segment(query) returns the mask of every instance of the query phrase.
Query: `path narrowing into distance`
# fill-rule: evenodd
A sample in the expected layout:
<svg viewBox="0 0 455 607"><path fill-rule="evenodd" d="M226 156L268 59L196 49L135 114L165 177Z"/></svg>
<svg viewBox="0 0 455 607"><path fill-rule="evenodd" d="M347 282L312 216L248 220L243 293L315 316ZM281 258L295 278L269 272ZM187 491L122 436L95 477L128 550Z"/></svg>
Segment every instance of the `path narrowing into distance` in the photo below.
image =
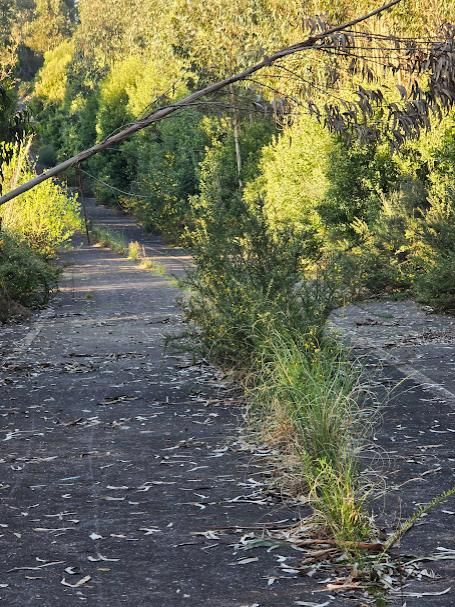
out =
<svg viewBox="0 0 455 607"><path fill-rule="evenodd" d="M10 607L70 607L84 603L91 607L177 607L237 607L294 605L297 600L322 600L328 593L311 594L322 587L283 569L298 561L298 552L285 546L269 553L264 547L243 552L234 548L244 533L214 528L257 527L277 521L293 521L300 513L264 490L265 452L252 454L239 437L242 411L237 396L207 364L193 363L191 356L176 356L164 348L164 335L182 330L176 287L163 276L139 269L138 264L96 246L88 246L81 238L63 260L66 266L60 292L50 308L29 323L0 330L0 446L0 604ZM183 251L164 246L157 237L146 235L126 216L90 204L89 213L96 223L122 232L128 240L141 240L149 254L170 272L179 274L190 261Z"/></svg>
<svg viewBox="0 0 455 607"><path fill-rule="evenodd" d="M251 527L295 521L305 511L285 502L267 488L267 450L250 450L239 433L242 423L238 395L212 367L166 350L163 336L180 332L179 289L164 276L139 269L137 264L99 247L88 246L81 238L63 260L66 266L60 293L49 308L26 324L0 328L0 603L12 607L71 607L85 603L90 607L291 607L300 604L345 606L367 604L359 594L354 598L331 594L325 588L326 571L309 578L291 571L299 562L299 553L284 544L241 551L236 546ZM450 318L429 316L410 303L381 303L349 308L338 315L337 325L353 338L354 346L375 365L378 344L394 354L377 377L379 393L385 385L395 386L375 437L389 489L387 500L374 503L379 519L389 530L418 505L454 483L454 403L449 398L454 389L455 331ZM169 272L182 275L190 261L184 251L163 245L158 237L147 235L125 215L92 205L88 209L93 221L144 245L147 253ZM404 541L403 550L429 555L439 547L454 549L453 526L455 508L452 502L422 521ZM433 564L444 577L435 581L428 578L407 588L408 592L439 592L453 585L453 590L441 596L406 597L407 607L433 607L451 604L455 589L454 560ZM445 386L448 394L422 381L423 376ZM410 369L420 369L420 376L405 379ZM389 604L402 604L398 596Z"/></svg>

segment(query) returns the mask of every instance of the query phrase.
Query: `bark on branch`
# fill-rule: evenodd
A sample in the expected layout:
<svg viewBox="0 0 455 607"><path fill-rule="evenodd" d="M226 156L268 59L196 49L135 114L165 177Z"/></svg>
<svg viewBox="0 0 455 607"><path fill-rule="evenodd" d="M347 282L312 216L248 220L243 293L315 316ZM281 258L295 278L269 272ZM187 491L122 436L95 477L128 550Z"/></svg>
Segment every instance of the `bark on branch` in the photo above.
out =
<svg viewBox="0 0 455 607"><path fill-rule="evenodd" d="M249 67L243 71L227 78L209 85L189 95L178 102L162 107L99 143L83 151L17 187L0 197L0 206L33 188L46 180L56 176L98 153L125 140L137 132L165 118L178 110L189 106L199 99L216 92L230 85L248 78L253 74L285 57L307 49L314 48L318 42L336 33L354 26L393 7L403 0L392 0L384 5L368 13L329 29L319 34L311 36L300 43L284 48L265 58L258 63Z"/></svg>

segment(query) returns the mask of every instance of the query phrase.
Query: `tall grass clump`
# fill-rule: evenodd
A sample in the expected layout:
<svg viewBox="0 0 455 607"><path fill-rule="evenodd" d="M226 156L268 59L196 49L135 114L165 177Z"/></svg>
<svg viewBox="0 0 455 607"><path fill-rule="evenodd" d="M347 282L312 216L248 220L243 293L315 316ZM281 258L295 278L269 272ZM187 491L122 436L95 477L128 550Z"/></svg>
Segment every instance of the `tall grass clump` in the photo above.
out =
<svg viewBox="0 0 455 607"><path fill-rule="evenodd" d="M273 328L262 342L257 364L258 376L253 389L253 409L263 436L291 452L297 462L315 512L320 521L340 545L365 541L371 536L372 531L364 506L367 493L360 479L359 454L364 446L371 415L362 405L363 396L359 369L349 360L340 346L327 337L315 343L313 337L301 331L304 327Z"/></svg>
<svg viewBox="0 0 455 607"><path fill-rule="evenodd" d="M129 243L122 234L97 226L92 226L90 231L93 238L100 246L108 248L121 255L129 255Z"/></svg>

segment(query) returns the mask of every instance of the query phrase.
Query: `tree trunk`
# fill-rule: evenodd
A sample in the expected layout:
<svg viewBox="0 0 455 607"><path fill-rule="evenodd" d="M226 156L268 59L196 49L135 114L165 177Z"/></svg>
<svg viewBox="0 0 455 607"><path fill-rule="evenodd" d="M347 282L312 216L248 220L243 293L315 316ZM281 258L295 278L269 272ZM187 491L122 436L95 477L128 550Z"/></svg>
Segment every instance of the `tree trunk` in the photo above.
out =
<svg viewBox="0 0 455 607"><path fill-rule="evenodd" d="M243 186L241 177L242 169L242 160L240 144L240 123L239 112L236 106L234 88L231 84L230 89L231 106L233 107L233 114L232 121L235 151L238 178L239 190L241 190Z"/></svg>

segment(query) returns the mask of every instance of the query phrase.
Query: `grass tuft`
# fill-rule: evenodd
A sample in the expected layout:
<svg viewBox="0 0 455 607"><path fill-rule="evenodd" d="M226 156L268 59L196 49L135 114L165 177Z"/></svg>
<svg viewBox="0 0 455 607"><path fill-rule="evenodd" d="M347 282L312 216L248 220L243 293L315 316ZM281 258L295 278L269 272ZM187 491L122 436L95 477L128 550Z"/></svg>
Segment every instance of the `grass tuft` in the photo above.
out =
<svg viewBox="0 0 455 607"><path fill-rule="evenodd" d="M165 267L151 258L146 256L145 249L139 242L135 241L128 242L123 236L107 229L94 226L91 230L92 237L99 245L110 249L119 254L128 257L129 260L141 262L139 266L142 269L164 277L175 286L179 286L178 281L169 275Z"/></svg>
<svg viewBox="0 0 455 607"><path fill-rule="evenodd" d="M307 488L310 502L317 516L337 542L364 542L371 539L373 530L365 510L365 503L368 493L360 474L359 455L365 444L372 413L360 405L364 395L358 368L348 360L341 348L328 339L314 345L310 336L281 328L271 330L261 346L258 362L258 376L252 391L255 414L258 418L261 433L266 439L271 436L280 437L285 448L292 447L294 459L299 462L302 479Z"/></svg>
<svg viewBox="0 0 455 607"><path fill-rule="evenodd" d="M130 260L137 261L142 258L142 247L139 242L135 241L133 241L128 243L128 257Z"/></svg>
<svg viewBox="0 0 455 607"><path fill-rule="evenodd" d="M121 255L128 255L129 246L127 240L121 235L104 228L97 226L93 226L91 229L91 234L94 239L100 246L108 248Z"/></svg>

